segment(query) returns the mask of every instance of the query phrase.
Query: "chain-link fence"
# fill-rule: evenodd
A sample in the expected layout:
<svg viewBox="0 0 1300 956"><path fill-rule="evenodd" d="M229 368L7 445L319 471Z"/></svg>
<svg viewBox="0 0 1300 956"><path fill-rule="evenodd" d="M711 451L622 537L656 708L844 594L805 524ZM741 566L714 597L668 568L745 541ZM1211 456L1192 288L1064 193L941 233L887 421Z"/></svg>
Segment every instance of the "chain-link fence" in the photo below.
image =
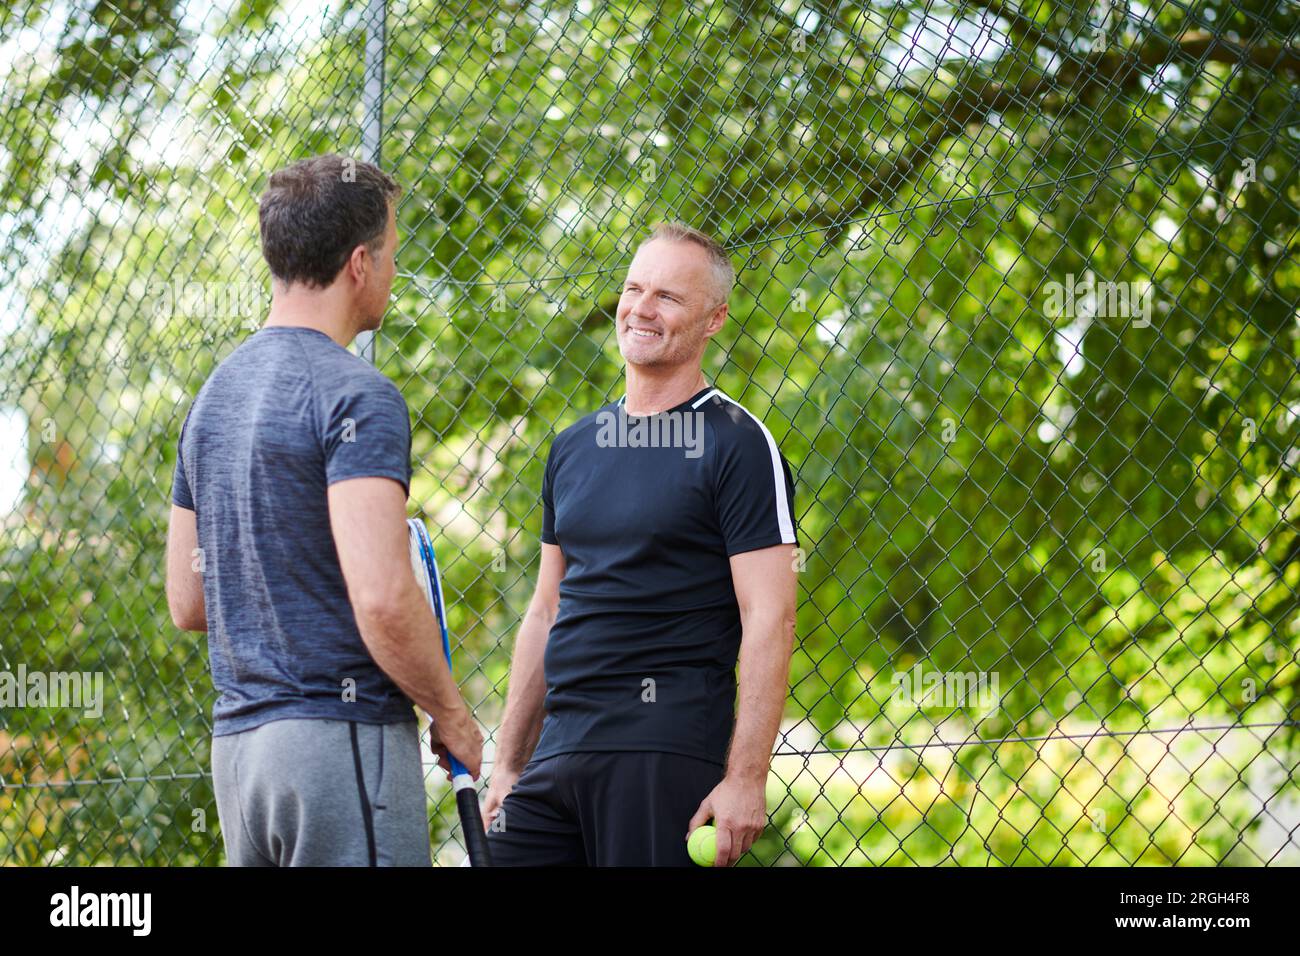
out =
<svg viewBox="0 0 1300 956"><path fill-rule="evenodd" d="M793 466L803 559L792 687L768 785L769 827L746 864L1275 864L1300 862L1296 650L1300 643L1300 385L1297 381L1300 54L1295 3L761 3L222 2L73 0L0 9L0 254L3 258L0 378L0 861L26 863L218 863L223 859L208 764L211 691L204 638L172 626L164 595L164 541L176 439L187 406L213 367L261 322L270 298L256 231L256 202L271 169L318 151L377 158L401 180L399 280L383 330L360 346L407 396L414 427L412 505L438 533L465 693L489 734L501 716L514 632L530 593L538 550L540 469L554 432L622 391L611 319L622 270L649 223L678 218L722 237L740 269L730 322L706 358L708 378L764 420ZM428 773L437 860L460 862L454 807L442 773Z"/></svg>

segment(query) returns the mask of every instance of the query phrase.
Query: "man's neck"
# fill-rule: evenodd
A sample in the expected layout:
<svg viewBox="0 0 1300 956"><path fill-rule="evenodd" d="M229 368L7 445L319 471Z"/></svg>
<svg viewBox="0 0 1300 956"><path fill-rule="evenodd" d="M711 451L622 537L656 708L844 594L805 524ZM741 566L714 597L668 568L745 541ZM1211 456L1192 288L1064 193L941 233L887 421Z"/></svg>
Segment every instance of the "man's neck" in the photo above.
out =
<svg viewBox="0 0 1300 956"><path fill-rule="evenodd" d="M626 371L626 399L624 404L627 414L635 416L656 414L680 405L708 384L699 365L689 365L667 370L650 369L629 365Z"/></svg>
<svg viewBox="0 0 1300 956"><path fill-rule="evenodd" d="M309 289L296 285L290 289L276 288L273 292L271 308L264 327L279 326L306 327L324 333L342 347L347 348L356 336L356 325L347 307L334 289Z"/></svg>

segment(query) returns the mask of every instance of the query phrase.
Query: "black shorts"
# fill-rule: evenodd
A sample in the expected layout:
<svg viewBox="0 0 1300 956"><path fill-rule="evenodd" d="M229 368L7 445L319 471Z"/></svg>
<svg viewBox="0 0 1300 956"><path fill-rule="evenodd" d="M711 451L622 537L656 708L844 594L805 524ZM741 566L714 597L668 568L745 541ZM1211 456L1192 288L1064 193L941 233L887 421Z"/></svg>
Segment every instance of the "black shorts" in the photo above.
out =
<svg viewBox="0 0 1300 956"><path fill-rule="evenodd" d="M707 760L668 752L570 752L530 761L502 805L501 813L489 828L489 844L494 866L694 866L687 852L687 827L702 801L724 777L724 767Z"/></svg>

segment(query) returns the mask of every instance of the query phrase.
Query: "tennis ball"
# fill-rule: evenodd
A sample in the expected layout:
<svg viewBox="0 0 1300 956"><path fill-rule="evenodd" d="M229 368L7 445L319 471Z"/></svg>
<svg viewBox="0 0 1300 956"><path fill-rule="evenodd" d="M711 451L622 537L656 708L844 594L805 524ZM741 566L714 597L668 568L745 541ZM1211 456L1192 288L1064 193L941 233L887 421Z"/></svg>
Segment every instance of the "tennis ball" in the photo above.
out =
<svg viewBox="0 0 1300 956"><path fill-rule="evenodd" d="M688 841L688 852L692 860L700 866L713 866L716 856L716 828L711 825L702 825L692 832Z"/></svg>

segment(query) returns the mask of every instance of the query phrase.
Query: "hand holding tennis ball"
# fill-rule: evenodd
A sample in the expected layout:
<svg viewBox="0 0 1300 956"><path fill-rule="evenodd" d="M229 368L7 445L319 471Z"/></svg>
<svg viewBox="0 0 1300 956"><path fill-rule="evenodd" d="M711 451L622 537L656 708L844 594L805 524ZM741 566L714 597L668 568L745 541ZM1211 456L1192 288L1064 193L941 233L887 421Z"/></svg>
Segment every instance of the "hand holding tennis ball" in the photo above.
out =
<svg viewBox="0 0 1300 956"><path fill-rule="evenodd" d="M716 852L716 828L711 825L701 825L690 834L688 841L688 852L693 862L701 866L711 867L715 864Z"/></svg>
<svg viewBox="0 0 1300 956"><path fill-rule="evenodd" d="M761 836L766 822L765 791L766 768L760 773L731 772L727 774L701 802L686 827L687 855L697 864L716 867L729 867L735 865Z"/></svg>

